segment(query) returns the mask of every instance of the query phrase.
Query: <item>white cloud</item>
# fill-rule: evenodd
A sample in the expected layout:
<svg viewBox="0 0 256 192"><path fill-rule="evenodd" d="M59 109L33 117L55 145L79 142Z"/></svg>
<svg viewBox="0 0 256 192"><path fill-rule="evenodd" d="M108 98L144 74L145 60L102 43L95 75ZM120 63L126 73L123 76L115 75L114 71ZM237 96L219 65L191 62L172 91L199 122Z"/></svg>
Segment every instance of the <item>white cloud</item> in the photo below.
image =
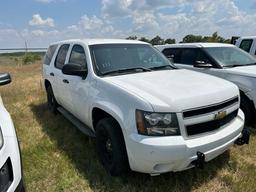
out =
<svg viewBox="0 0 256 192"><path fill-rule="evenodd" d="M46 3L59 2L64 2L67 0L34 0L41 3Z"/></svg>
<svg viewBox="0 0 256 192"><path fill-rule="evenodd" d="M55 26L54 21L53 19L49 17L45 19L41 19L43 18L38 14L34 14L32 17L32 20L29 21L29 25L34 26L45 27L45 26L49 27L53 27Z"/></svg>
<svg viewBox="0 0 256 192"><path fill-rule="evenodd" d="M176 38L178 42L186 35L190 34L201 35L210 35L217 30L222 37L229 38L234 35L255 35L256 25L252 25L256 19L256 13L243 11L236 6L236 0L157 0L101 0L101 15L84 15L78 18L77 22L68 24L64 27L57 30L52 30L46 27L54 27L54 20L51 18L43 18L38 14L34 15L29 24L33 26L37 26L42 28L34 28L21 31L22 38L16 30L10 30L11 26L0 24L0 46L13 45L17 42L22 44L24 37L28 42L29 46L45 47L51 42L65 39L76 38L124 38L131 35L135 35L139 37L146 37L151 38L158 35L164 38ZM51 2L64 0L36 0Z"/></svg>

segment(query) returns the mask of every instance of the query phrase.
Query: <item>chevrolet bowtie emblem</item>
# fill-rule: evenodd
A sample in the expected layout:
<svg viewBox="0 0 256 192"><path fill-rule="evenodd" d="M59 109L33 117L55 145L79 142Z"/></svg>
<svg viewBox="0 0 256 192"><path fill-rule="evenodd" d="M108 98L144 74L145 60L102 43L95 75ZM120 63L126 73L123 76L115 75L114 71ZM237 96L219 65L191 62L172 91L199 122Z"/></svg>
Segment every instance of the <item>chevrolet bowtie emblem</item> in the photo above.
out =
<svg viewBox="0 0 256 192"><path fill-rule="evenodd" d="M221 111L216 114L215 115L215 120L219 120L224 118L226 116L227 112L225 111Z"/></svg>

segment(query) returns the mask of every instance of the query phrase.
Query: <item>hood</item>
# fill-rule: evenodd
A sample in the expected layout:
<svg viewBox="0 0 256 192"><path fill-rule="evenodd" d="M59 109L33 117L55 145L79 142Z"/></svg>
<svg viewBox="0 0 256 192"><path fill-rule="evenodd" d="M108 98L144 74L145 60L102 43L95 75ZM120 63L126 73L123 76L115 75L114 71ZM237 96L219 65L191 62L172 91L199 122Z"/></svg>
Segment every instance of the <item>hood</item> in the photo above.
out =
<svg viewBox="0 0 256 192"><path fill-rule="evenodd" d="M124 75L108 77L105 77L104 80L121 88L144 99L152 105L154 111L163 112L181 112L188 109L205 106L221 102L236 96L240 94L239 93L237 86L230 82L216 77L183 69L178 69L176 70L170 70L156 71Z"/></svg>
<svg viewBox="0 0 256 192"><path fill-rule="evenodd" d="M256 77L256 65L251 65L253 66L241 66L230 68L225 68L225 72L226 71L229 73L235 74L239 75L252 77Z"/></svg>

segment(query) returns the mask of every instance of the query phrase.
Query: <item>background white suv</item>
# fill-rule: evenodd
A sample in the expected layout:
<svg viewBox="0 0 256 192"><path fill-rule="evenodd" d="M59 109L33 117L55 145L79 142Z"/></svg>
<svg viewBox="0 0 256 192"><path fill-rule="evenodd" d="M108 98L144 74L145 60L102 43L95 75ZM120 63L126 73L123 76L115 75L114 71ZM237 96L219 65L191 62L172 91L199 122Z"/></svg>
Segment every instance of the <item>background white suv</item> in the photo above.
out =
<svg viewBox="0 0 256 192"><path fill-rule="evenodd" d="M154 175L171 171L179 171L195 167L203 167L204 163L223 153L240 137L244 124L244 114L239 108L239 91L236 85L227 81L212 76L174 67L164 56L150 45L141 41L121 40L87 39L89 40L70 40L54 43L49 47L44 59L43 70L44 85L47 92L49 109L55 113L59 111L79 128L83 132L91 136L96 136L97 148L100 160L107 171L112 175L120 175L129 167L133 170ZM248 142L240 139L241 143Z"/></svg>
<svg viewBox="0 0 256 192"><path fill-rule="evenodd" d="M9 114L5 108L2 101L0 96L0 192L25 192L24 188L22 174L22 170L21 159L20 155L19 144L17 140L15 129L11 118ZM9 74L5 73L0 73L0 86L7 84L11 82L11 78Z"/></svg>
<svg viewBox="0 0 256 192"><path fill-rule="evenodd" d="M245 114L246 123L250 125L253 121L256 114L256 59L244 51L230 44L212 43L183 43L185 44L162 45L156 46L166 57L172 60L177 67L187 69L194 70L200 72L209 74L228 80L234 83L239 87L241 98L241 108Z"/></svg>

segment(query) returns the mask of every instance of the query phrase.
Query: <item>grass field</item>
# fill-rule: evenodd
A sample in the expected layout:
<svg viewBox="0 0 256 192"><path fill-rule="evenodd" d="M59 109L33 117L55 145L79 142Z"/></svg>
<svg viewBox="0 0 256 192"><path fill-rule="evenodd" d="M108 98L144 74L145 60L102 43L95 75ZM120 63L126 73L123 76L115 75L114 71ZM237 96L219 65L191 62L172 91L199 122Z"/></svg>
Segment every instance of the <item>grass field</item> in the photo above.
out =
<svg viewBox="0 0 256 192"><path fill-rule="evenodd" d="M241 147L235 146L225 153L207 164L204 170L192 169L187 171L176 173L169 173L154 177L144 174L131 172L126 177L118 178L113 178L107 175L97 159L97 155L95 151L95 140L83 135L70 123L62 115L52 115L47 109L46 98L45 93L41 85L41 65L38 63L24 66L17 64L15 59L11 59L7 57L2 57L0 63L0 72L8 71L12 74L13 80L12 84L0 88L1 94L6 107L13 119L21 145L26 186L28 192L57 191L111 191L115 192L120 191L217 191L238 191L236 192L256 191L256 132L253 131L250 146L245 145Z"/></svg>

